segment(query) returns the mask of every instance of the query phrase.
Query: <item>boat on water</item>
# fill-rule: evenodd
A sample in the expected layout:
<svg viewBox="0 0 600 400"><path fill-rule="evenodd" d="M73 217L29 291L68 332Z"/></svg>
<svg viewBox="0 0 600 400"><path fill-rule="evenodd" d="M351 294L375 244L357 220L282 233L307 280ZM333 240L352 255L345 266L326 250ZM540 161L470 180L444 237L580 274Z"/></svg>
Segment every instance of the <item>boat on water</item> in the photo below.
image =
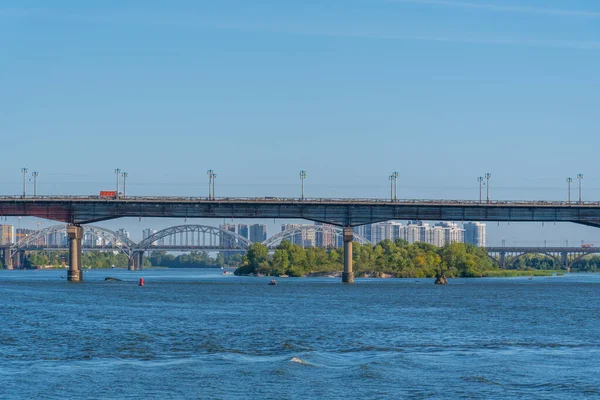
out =
<svg viewBox="0 0 600 400"><path fill-rule="evenodd" d="M273 279L269 281L268 285L276 285L277 283L277 281Z"/></svg>
<svg viewBox="0 0 600 400"><path fill-rule="evenodd" d="M283 274L278 276L281 278L286 278L290 277L286 274Z"/></svg>

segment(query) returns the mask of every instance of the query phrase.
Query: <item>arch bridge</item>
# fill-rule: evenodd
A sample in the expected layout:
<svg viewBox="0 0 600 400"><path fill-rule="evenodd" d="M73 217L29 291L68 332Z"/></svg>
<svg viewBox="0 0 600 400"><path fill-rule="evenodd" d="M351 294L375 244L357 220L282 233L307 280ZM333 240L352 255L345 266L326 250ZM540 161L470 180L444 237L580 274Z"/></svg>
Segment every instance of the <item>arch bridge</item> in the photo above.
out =
<svg viewBox="0 0 600 400"><path fill-rule="evenodd" d="M156 232L138 243L118 233L105 228L91 225L83 226L81 236L81 251L118 251L123 253L129 258L129 270L141 269L143 262L144 253L148 251L228 251L237 252L246 251L252 243L246 238L234 232L217 227L201 225L190 225L186 224L167 228ZM67 243L70 228L66 225L56 225L35 232L24 237L12 246L0 249L4 254L3 261L6 268L22 267L25 251L56 250L71 250ZM287 240L295 244L311 246L338 247L343 240L343 228L326 225L303 225L280 232L262 243L272 250L277 247L282 241ZM369 243L363 238L354 234L354 240L362 244Z"/></svg>
<svg viewBox="0 0 600 400"><path fill-rule="evenodd" d="M600 254L600 247L511 247L487 247L486 249L489 257L497 263L502 268L507 268L514 264L518 259L529 254L533 254L544 255L552 259L565 270L569 271L574 264L591 254Z"/></svg>

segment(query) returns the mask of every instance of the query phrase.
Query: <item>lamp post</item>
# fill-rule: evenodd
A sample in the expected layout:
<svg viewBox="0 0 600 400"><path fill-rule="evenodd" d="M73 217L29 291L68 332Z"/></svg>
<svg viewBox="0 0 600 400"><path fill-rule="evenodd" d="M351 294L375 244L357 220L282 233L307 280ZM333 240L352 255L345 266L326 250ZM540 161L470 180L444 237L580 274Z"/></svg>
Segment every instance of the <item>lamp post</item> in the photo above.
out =
<svg viewBox="0 0 600 400"><path fill-rule="evenodd" d="M214 170L210 169L208 171L207 169L207 174L209 177L209 194L208 196L209 200L212 199L212 182L213 178Z"/></svg>
<svg viewBox="0 0 600 400"><path fill-rule="evenodd" d="M391 176L393 179L394 188L393 191L393 200L396 201L397 201L397 179L399 175L399 173L395 171L391 174Z"/></svg>
<svg viewBox="0 0 600 400"><path fill-rule="evenodd" d="M122 174L123 180L123 198L125 198L126 194L126 180L128 176L128 174L127 172L123 172Z"/></svg>
<svg viewBox="0 0 600 400"><path fill-rule="evenodd" d="M36 171L32 172L32 174L34 187L34 191L33 193L34 199L37 195L37 178L39 175L40 174Z"/></svg>
<svg viewBox="0 0 600 400"><path fill-rule="evenodd" d="M486 183L486 196L488 205L490 202L489 187L489 181L491 178L492 177L490 173L486 173L485 175Z"/></svg>
<svg viewBox="0 0 600 400"><path fill-rule="evenodd" d="M571 184L573 181L573 179L569 177L569 178L566 179L566 181L568 184L568 202L570 205L571 201Z"/></svg>
<svg viewBox="0 0 600 400"><path fill-rule="evenodd" d="M301 198L303 201L305 197L304 192L304 180L305 180L307 176L307 172L305 170L301 170L299 174L299 176L301 180Z"/></svg>
<svg viewBox="0 0 600 400"><path fill-rule="evenodd" d="M584 177L584 175L582 174L578 174L577 176L578 182L579 200L579 204L582 204L582 181Z"/></svg>
<svg viewBox="0 0 600 400"><path fill-rule="evenodd" d="M119 178L122 172L120 168L116 168L114 171L114 172L116 175L116 189L117 195L118 197L119 189Z"/></svg>
<svg viewBox="0 0 600 400"><path fill-rule="evenodd" d="M482 191L484 179L484 177L480 176L477 179L477 180L479 183L479 203L482 203Z"/></svg>
<svg viewBox="0 0 600 400"><path fill-rule="evenodd" d="M23 175L23 198L27 197L26 196L26 177L28 170L28 168L24 167L22 169L21 167L21 172Z"/></svg>
<svg viewBox="0 0 600 400"><path fill-rule="evenodd" d="M214 200L215 198L215 181L217 177L217 174L213 172L212 175L212 196Z"/></svg>
<svg viewBox="0 0 600 400"><path fill-rule="evenodd" d="M394 197L393 195L394 179L393 175L391 175L389 176L390 184L390 201L393 201Z"/></svg>

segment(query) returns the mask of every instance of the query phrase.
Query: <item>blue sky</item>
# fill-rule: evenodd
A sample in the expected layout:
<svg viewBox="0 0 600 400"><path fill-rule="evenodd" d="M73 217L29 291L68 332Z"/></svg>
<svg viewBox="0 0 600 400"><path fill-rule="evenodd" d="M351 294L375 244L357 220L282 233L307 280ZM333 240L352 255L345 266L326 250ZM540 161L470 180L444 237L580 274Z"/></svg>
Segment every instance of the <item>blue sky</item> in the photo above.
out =
<svg viewBox="0 0 600 400"><path fill-rule="evenodd" d="M308 170L306 186L308 196L387 197L390 171L399 171L399 198L478 198L477 176L492 172L492 197L498 199L566 199L566 177L584 173L584 198L600 200L600 177L597 166L600 47L600 3L594 1L554 0L418 0L196 1L104 1L100 2L4 0L0 5L0 135L3 151L0 178L3 194L18 194L21 190L21 166L40 171L38 190L42 194L91 194L114 187L114 168L119 167L129 172L128 193L132 195L207 195L206 169L217 170L217 196L299 195L298 170ZM600 241L595 229L568 225L514 224L489 228L491 243L542 240ZM107 223L142 231L139 225L166 226L176 221L121 221Z"/></svg>

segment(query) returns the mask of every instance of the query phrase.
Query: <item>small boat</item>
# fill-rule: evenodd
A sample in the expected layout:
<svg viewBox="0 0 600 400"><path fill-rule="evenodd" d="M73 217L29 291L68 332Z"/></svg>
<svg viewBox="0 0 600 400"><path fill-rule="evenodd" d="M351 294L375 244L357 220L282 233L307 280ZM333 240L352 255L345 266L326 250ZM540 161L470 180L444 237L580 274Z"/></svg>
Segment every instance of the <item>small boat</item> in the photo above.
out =
<svg viewBox="0 0 600 400"><path fill-rule="evenodd" d="M276 285L277 283L277 281L273 279L269 281L268 285Z"/></svg>

